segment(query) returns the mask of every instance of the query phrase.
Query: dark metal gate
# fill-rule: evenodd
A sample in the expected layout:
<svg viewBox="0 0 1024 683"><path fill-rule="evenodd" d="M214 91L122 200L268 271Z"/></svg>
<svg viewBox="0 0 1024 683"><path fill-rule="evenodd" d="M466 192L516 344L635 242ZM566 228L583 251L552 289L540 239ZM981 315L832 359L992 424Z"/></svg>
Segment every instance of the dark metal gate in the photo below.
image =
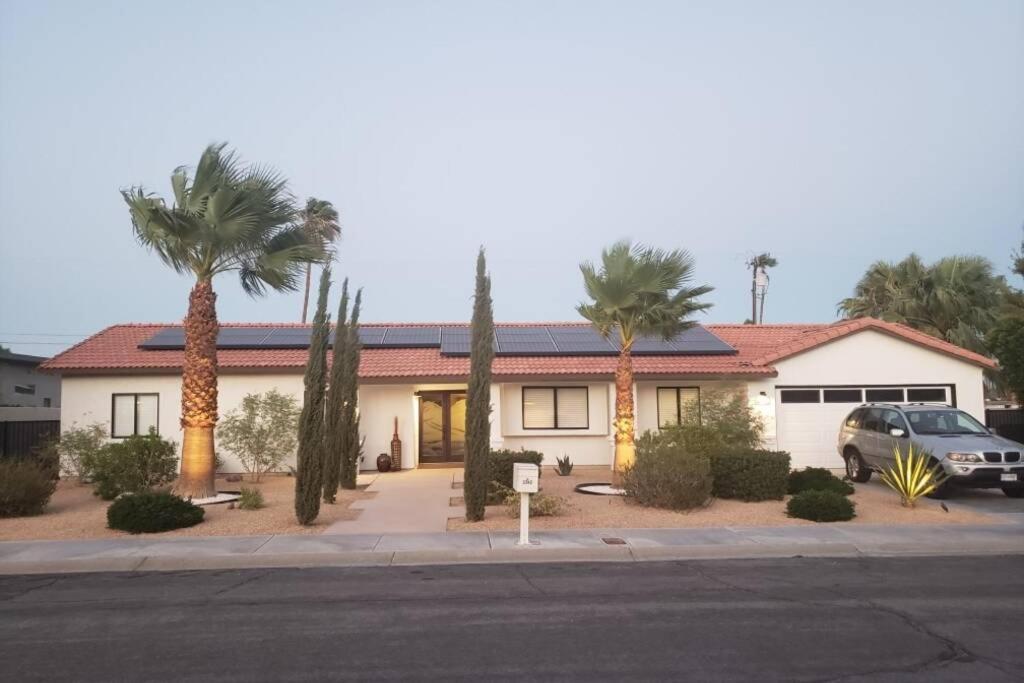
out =
<svg viewBox="0 0 1024 683"><path fill-rule="evenodd" d="M986 425L999 435L1018 442L1024 443L1024 409L989 409L985 411Z"/></svg>
<svg viewBox="0 0 1024 683"><path fill-rule="evenodd" d="M51 421L8 421L0 422L0 457L21 457L30 455L35 448L43 443L47 438L60 436L60 420Z"/></svg>

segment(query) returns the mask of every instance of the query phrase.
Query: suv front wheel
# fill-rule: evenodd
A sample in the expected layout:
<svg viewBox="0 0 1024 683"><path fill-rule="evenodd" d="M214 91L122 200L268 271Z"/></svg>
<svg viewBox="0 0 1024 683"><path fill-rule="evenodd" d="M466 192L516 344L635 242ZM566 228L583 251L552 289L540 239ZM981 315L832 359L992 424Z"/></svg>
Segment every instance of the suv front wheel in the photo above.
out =
<svg viewBox="0 0 1024 683"><path fill-rule="evenodd" d="M871 478L872 472L867 466L856 449L850 448L845 452L846 471L848 478L853 481L859 483L867 482Z"/></svg>

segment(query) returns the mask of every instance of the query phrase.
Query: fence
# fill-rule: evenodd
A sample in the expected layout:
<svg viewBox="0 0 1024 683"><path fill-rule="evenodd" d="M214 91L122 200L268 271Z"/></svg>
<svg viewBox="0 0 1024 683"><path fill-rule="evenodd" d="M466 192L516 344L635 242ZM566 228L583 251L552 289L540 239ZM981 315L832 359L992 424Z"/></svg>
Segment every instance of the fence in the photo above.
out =
<svg viewBox="0 0 1024 683"><path fill-rule="evenodd" d="M1020 408L1009 410L1003 409L985 410L986 425L999 435L1018 442L1024 443L1024 409Z"/></svg>
<svg viewBox="0 0 1024 683"><path fill-rule="evenodd" d="M17 457L30 455L35 447L41 444L46 438L60 435L60 420L51 421L8 421L0 422L0 457Z"/></svg>

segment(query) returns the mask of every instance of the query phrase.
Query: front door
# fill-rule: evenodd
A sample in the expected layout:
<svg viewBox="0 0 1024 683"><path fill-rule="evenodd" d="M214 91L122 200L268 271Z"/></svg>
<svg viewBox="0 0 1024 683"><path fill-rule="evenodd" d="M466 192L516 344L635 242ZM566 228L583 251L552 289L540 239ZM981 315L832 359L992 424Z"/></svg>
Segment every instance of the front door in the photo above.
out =
<svg viewBox="0 0 1024 683"><path fill-rule="evenodd" d="M419 461L424 464L437 463L463 463L465 458L465 434L466 394L462 391L437 391L419 393L420 416L419 435Z"/></svg>

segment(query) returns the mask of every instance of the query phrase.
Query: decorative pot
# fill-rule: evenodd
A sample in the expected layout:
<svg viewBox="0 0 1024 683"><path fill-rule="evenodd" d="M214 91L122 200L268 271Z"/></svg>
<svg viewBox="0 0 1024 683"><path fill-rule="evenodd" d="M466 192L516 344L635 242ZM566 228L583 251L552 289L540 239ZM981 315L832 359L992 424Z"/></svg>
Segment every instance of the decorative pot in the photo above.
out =
<svg viewBox="0 0 1024 683"><path fill-rule="evenodd" d="M378 457L376 462L378 471L381 472L389 472L391 468L392 461L389 455L385 453L381 453Z"/></svg>

